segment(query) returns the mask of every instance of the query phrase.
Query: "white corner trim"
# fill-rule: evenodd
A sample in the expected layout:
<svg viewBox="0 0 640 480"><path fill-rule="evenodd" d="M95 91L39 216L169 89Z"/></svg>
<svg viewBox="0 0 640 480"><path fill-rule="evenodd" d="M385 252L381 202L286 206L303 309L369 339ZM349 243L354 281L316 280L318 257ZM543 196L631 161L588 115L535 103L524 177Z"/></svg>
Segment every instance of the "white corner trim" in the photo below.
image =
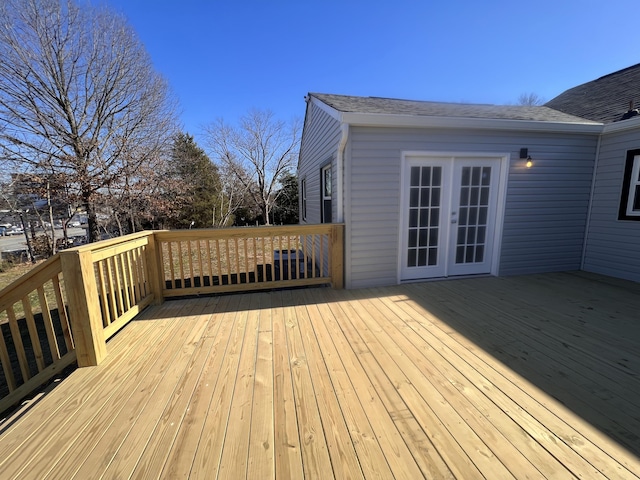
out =
<svg viewBox="0 0 640 480"><path fill-rule="evenodd" d="M341 135L338 147L336 164L337 170L336 174L337 192L337 223L344 223L344 199L345 191L343 182L344 174L344 153L345 151L349 133L349 125L345 123L340 124Z"/></svg>

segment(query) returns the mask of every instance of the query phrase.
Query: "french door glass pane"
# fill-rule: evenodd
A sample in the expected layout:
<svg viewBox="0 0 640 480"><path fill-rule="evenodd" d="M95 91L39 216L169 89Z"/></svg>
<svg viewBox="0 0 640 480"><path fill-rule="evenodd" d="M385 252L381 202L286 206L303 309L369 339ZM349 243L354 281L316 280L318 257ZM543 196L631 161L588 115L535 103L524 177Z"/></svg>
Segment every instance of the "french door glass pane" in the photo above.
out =
<svg viewBox="0 0 640 480"><path fill-rule="evenodd" d="M474 167L466 166L462 168L461 176L457 234L456 239L455 261L457 264L480 263L484 261L484 255L486 236L486 229L488 218L488 209L490 193L491 167Z"/></svg>
<svg viewBox="0 0 640 480"><path fill-rule="evenodd" d="M407 266L414 267L432 266L437 264L437 259L440 217L440 206L442 186L442 167L436 166L413 166L410 170L410 179Z"/></svg>

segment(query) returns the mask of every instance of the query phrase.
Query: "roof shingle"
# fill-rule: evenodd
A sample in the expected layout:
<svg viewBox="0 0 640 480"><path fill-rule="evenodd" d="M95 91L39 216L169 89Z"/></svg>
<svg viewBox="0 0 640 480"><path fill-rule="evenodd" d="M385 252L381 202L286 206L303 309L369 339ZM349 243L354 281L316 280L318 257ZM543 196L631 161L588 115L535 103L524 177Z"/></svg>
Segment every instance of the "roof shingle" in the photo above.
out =
<svg viewBox="0 0 640 480"><path fill-rule="evenodd" d="M309 94L338 111L348 113L380 114L471 118L515 120L587 124L597 123L544 106L523 106L452 103L408 100L373 97L363 97L329 94L311 93Z"/></svg>
<svg viewBox="0 0 640 480"><path fill-rule="evenodd" d="M594 80L567 90L545 104L546 106L563 112L603 123L610 123L622 120L624 115L630 110L630 102L634 102L636 107L640 107L640 63L604 76Z"/></svg>

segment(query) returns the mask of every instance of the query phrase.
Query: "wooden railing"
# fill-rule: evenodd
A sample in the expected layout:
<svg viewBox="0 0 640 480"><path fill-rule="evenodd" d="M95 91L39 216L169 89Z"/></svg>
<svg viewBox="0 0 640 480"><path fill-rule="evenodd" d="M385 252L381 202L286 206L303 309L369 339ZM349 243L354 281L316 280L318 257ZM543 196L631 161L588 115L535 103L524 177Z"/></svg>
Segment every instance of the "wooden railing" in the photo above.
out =
<svg viewBox="0 0 640 480"><path fill-rule="evenodd" d="M0 292L0 361L2 365L2 377L0 381L0 411L4 410L71 364L77 359L66 307L65 290L61 281L62 265L60 255L56 255L32 270Z"/></svg>
<svg viewBox="0 0 640 480"><path fill-rule="evenodd" d="M265 227L207 230L163 231L155 234L158 251L161 257L158 262L161 268L160 278L164 280L161 291L164 297L300 286L331 284L342 289L342 240L338 241L342 231L342 225L300 225L283 227Z"/></svg>
<svg viewBox="0 0 640 480"><path fill-rule="evenodd" d="M160 303L168 297L327 284L337 288L343 288L343 225L327 224L298 226L142 232L63 251L37 267L0 292L0 361L2 368L0 382L0 413L75 361L80 366L98 365L107 354L106 341L151 303Z"/></svg>

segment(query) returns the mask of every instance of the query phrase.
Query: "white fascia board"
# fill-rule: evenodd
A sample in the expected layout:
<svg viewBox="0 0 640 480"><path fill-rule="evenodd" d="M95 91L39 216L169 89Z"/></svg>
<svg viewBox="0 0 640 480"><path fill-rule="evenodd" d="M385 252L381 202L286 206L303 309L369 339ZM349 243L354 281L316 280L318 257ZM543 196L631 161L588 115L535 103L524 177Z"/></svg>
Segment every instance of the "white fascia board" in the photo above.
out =
<svg viewBox="0 0 640 480"><path fill-rule="evenodd" d="M355 126L405 127L489 129L506 130L514 130L536 132L579 133L587 133L598 134L602 133L603 124L595 123L581 123L551 122L520 120L473 118L463 117L427 116L380 114L343 113L337 112L340 116L336 118L340 121Z"/></svg>
<svg viewBox="0 0 640 480"><path fill-rule="evenodd" d="M343 113L342 113L320 100L312 95L309 95L310 100L314 105L318 107L323 111L339 122L342 122L342 117Z"/></svg>
<svg viewBox="0 0 640 480"><path fill-rule="evenodd" d="M603 129L603 134L615 133L620 132L627 130L636 129L640 128L640 115L627 120L606 124Z"/></svg>

